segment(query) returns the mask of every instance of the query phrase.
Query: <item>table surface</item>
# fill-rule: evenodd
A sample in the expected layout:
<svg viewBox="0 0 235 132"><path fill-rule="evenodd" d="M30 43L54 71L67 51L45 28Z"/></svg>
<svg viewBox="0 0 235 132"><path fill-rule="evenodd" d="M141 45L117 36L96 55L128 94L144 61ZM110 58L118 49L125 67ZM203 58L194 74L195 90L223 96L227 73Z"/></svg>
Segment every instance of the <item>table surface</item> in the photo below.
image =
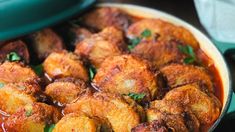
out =
<svg viewBox="0 0 235 132"><path fill-rule="evenodd" d="M115 3L132 4L139 5L152 8L155 9L160 10L173 15L189 23L194 26L205 34L209 37L207 33L203 27L200 23L194 4L194 1L192 0L98 0L98 2L102 3L104 2ZM228 131L235 130L235 125L231 125L231 122L235 122L235 119L229 120L223 120L222 123L220 123L218 127L215 131ZM233 78L235 78L235 68L232 67L235 67L234 59L230 57L226 56L225 57L227 62L230 68L232 74L232 78ZM235 82L235 80L233 79L233 82Z"/></svg>

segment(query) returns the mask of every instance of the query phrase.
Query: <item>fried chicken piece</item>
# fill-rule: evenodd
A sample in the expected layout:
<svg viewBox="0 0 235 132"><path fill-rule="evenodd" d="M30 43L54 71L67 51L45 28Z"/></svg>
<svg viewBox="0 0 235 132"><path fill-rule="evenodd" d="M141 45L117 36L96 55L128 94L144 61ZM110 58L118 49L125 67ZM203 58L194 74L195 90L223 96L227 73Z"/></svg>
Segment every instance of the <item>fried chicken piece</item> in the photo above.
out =
<svg viewBox="0 0 235 132"><path fill-rule="evenodd" d="M52 124L58 122L61 117L61 115L59 111L54 107L43 103L32 103L34 104L25 105L27 106L21 108L14 114L9 117L4 124L4 128L5 126L6 130L16 132L44 132L44 127L45 129L46 125Z"/></svg>
<svg viewBox="0 0 235 132"><path fill-rule="evenodd" d="M131 22L129 16L125 13L119 9L118 8L110 7L100 7L102 8L97 8L93 10L84 16L82 20L83 24L84 24L89 27L99 31L109 26L115 26L115 27L120 29L125 30L127 29Z"/></svg>
<svg viewBox="0 0 235 132"><path fill-rule="evenodd" d="M86 115L87 114L75 113L71 113L66 115L58 122L53 130L53 132L66 132L70 131L89 132L112 132L111 126L104 124L103 123L100 118L95 117L91 117Z"/></svg>
<svg viewBox="0 0 235 132"><path fill-rule="evenodd" d="M39 78L32 69L28 67L23 65L22 63L12 62L4 62L4 63L0 65L0 82L3 83L12 83L27 82L38 83L40 79Z"/></svg>
<svg viewBox="0 0 235 132"><path fill-rule="evenodd" d="M154 99L157 94L158 90L158 85L156 80L157 80L154 74L150 69L148 63L144 61L137 57L130 55L119 55L121 56L116 56L107 58L102 64L101 67L96 74L94 79L93 80L94 85L100 90L103 91L114 93L124 94L135 93L143 93L145 94L145 98L149 101L153 99Z"/></svg>
<svg viewBox="0 0 235 132"><path fill-rule="evenodd" d="M206 85L204 86L206 87L202 90L205 91L206 93L209 92L214 92L213 85L210 75L208 73L205 68L197 66L190 65L176 64L171 64L161 68L160 70L166 78L169 86L172 88L173 88L187 84L194 83L198 83Z"/></svg>
<svg viewBox="0 0 235 132"><path fill-rule="evenodd" d="M142 42L139 44L131 51L132 53L141 57L148 60L153 63L154 66L158 68L170 63L175 62L179 63L183 63L184 58L186 57L178 48L179 44L180 45L182 44L176 41L172 40L170 41L163 41L151 42L145 41L147 42Z"/></svg>
<svg viewBox="0 0 235 132"><path fill-rule="evenodd" d="M116 131L120 131L124 132L131 131L131 129L140 123L141 119L139 113L143 113L143 109L140 110L142 111L136 111L141 109L136 109L137 104L129 104L122 96L115 94L99 92L96 93L92 94L86 94L82 96L81 96L74 102L70 104L67 104L64 110L65 115L66 114L71 113L78 112L80 111L85 113L90 116L97 116L98 118L105 119L111 124L113 130Z"/></svg>
<svg viewBox="0 0 235 132"><path fill-rule="evenodd" d="M156 100L152 102L151 101L150 107L151 108L147 109L147 115L148 121L159 120L163 120L166 122L167 128L173 131L178 132L187 132L189 131L198 132L200 127L200 123L199 121L193 113L189 109L178 102L162 100Z"/></svg>
<svg viewBox="0 0 235 132"><path fill-rule="evenodd" d="M66 78L62 79L59 79L52 83L47 86L45 92L48 95L55 101L60 103L61 104L67 104L71 102L78 97L78 95L84 92L85 91L87 87L84 81L72 78Z"/></svg>
<svg viewBox="0 0 235 132"><path fill-rule="evenodd" d="M167 126L166 125L164 121L162 120L154 120L151 122L142 123L133 128L132 128L131 132L168 132Z"/></svg>
<svg viewBox="0 0 235 132"><path fill-rule="evenodd" d="M179 41L184 44L188 44L192 46L195 49L199 48L199 45L197 40L196 39L190 31L185 28L181 26L174 25L170 23L160 19L143 19L131 25L128 29L127 35L129 38L133 38L141 36L141 33L145 30L147 29L151 31L151 40L157 39L157 41L162 41L166 42L172 39L175 40Z"/></svg>
<svg viewBox="0 0 235 132"><path fill-rule="evenodd" d="M28 49L26 45L23 41L19 40L15 41L9 42L8 43L4 43L0 45L0 62L4 62L7 58L7 55L12 52L13 52L17 53L21 58L22 56L22 60L26 63L29 63L30 59L30 57Z"/></svg>
<svg viewBox="0 0 235 132"><path fill-rule="evenodd" d="M194 83L195 84L191 84L179 87L174 89L170 91L165 95L164 100L173 101L176 103L180 103L189 108L196 116L202 125L203 124L211 124L219 117L221 108L221 104L219 100L212 94L207 94L201 91L199 85Z"/></svg>
<svg viewBox="0 0 235 132"><path fill-rule="evenodd" d="M58 52L54 52L49 55L44 62L43 65L44 70L47 75L52 79L54 79L66 77L72 77L77 79L81 79L85 81L88 81L89 78L88 77L87 69L86 68L81 60L81 58L77 55L70 52L65 51L62 51Z"/></svg>
<svg viewBox="0 0 235 132"><path fill-rule="evenodd" d="M56 51L60 51L64 49L64 45L61 39L53 30L49 28L46 28L42 30L37 32L30 35L29 35L27 39L30 44L30 47L31 45L33 49L36 54L36 56L39 60L43 60L51 53Z"/></svg>
<svg viewBox="0 0 235 132"><path fill-rule="evenodd" d="M85 39L76 45L75 53L76 53L89 60L91 64L95 66L97 68L99 68L102 62L108 57L113 56L120 55L123 53L126 46L124 42L123 34L122 31L119 30L113 27L108 27L106 28L100 32L91 36L90 38Z"/></svg>

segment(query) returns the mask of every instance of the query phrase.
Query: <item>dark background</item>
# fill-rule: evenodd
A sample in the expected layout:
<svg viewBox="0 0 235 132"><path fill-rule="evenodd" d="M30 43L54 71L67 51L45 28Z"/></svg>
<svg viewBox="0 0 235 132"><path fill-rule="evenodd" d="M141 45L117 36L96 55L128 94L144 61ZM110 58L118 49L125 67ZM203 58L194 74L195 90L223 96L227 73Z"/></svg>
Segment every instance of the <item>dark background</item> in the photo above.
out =
<svg viewBox="0 0 235 132"><path fill-rule="evenodd" d="M205 34L209 37L202 25L201 25L194 5L194 1L192 0L98 0L99 3L107 2L112 3L116 3L131 4L143 6L148 7L162 11L163 11L170 14L182 19L183 20L189 23L194 26ZM235 131L235 113L233 113L224 118L215 130L215 132L219 132L223 131L230 132ZM231 55L225 55L225 57L231 72L232 72L232 78L233 78L235 78L235 63L234 58L231 58ZM233 79L233 82L235 82L235 80Z"/></svg>

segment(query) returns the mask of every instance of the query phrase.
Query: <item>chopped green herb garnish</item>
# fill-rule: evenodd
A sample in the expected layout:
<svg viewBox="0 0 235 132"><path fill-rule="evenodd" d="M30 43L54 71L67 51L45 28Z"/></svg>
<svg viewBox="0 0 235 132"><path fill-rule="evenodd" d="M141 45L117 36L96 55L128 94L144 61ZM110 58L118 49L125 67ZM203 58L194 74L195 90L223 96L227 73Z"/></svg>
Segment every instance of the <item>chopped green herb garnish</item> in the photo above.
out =
<svg viewBox="0 0 235 132"><path fill-rule="evenodd" d="M94 77L96 73L96 69L92 66L90 66L89 69L89 75L91 81Z"/></svg>
<svg viewBox="0 0 235 132"><path fill-rule="evenodd" d="M25 113L26 116L28 117L32 115L32 110L27 110Z"/></svg>
<svg viewBox="0 0 235 132"><path fill-rule="evenodd" d="M9 52L11 53L7 54L7 59L6 57L7 60L12 62L15 61L20 61L21 59L21 57L15 52Z"/></svg>
<svg viewBox="0 0 235 132"><path fill-rule="evenodd" d="M44 129L44 132L52 132L55 126L55 124L49 124L51 125L46 125Z"/></svg>
<svg viewBox="0 0 235 132"><path fill-rule="evenodd" d="M178 45L178 47L179 51L185 54L186 55L188 56L184 59L184 63L186 64L190 64L195 62L196 61L196 57L192 47L189 45L184 45L186 46L180 45Z"/></svg>
<svg viewBox="0 0 235 132"><path fill-rule="evenodd" d="M42 64L38 64L40 65L32 66L31 66L35 73L39 76L41 76L43 72L43 68Z"/></svg>
<svg viewBox="0 0 235 132"><path fill-rule="evenodd" d="M142 37L150 37L152 35L151 30L147 29L145 29L141 34Z"/></svg>
<svg viewBox="0 0 235 132"><path fill-rule="evenodd" d="M0 82L0 88L4 87L5 84Z"/></svg>
<svg viewBox="0 0 235 132"><path fill-rule="evenodd" d="M134 48L135 46L139 44L142 39L145 38L150 37L152 35L151 30L147 29L145 29L141 34L141 36L140 37L136 37L132 39L130 39L130 43L132 44L128 45L128 49L130 50Z"/></svg>
<svg viewBox="0 0 235 132"><path fill-rule="evenodd" d="M128 96L137 101L138 101L142 100L145 96L145 94L143 93L129 93Z"/></svg>

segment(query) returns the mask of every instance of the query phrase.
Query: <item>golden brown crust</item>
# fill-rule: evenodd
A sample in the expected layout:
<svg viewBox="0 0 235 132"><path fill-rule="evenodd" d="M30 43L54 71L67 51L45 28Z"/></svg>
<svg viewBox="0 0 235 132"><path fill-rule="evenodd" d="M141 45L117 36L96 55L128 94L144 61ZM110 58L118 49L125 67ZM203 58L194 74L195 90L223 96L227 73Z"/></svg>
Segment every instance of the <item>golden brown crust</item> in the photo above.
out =
<svg viewBox="0 0 235 132"><path fill-rule="evenodd" d="M101 123L103 122L99 119L95 117L90 117L85 114L77 113L71 113L66 115L58 122L53 130L53 132L63 132L72 131L89 132L99 132L103 130L106 127L105 132L110 132L113 130L110 128L106 128L110 126L107 126L108 125Z"/></svg>
<svg viewBox="0 0 235 132"><path fill-rule="evenodd" d="M152 33L152 36L154 40L156 35L158 36L157 41L162 41L166 42L172 39L175 39L182 42L184 44L188 44L192 46L192 47L196 49L199 48L199 45L193 34L183 27L174 25L168 22L164 21L160 19L143 19L131 25L128 29L127 36L131 38L139 36L145 29L149 29Z"/></svg>
<svg viewBox="0 0 235 132"><path fill-rule="evenodd" d="M49 28L45 28L45 29L39 31L29 36L29 38L28 38L32 44L33 49L36 54L38 58L38 59L43 60L51 53L57 51L63 50L64 49L64 45L61 39L53 30Z"/></svg>
<svg viewBox="0 0 235 132"><path fill-rule="evenodd" d="M208 73L205 68L191 65L175 64L171 64L161 68L160 70L166 78L169 86L172 88L180 86L187 84L193 83L197 83L204 84L206 87L205 92L214 92L213 83L212 83L210 75Z"/></svg>
<svg viewBox="0 0 235 132"><path fill-rule="evenodd" d="M171 41L167 41L147 42L149 41L142 42L135 47L132 51L132 53L137 55L141 57L150 61L154 66L158 68L167 64L175 62L179 63L183 63L183 59L185 58L185 55L179 51L178 46L181 45L181 44L176 41L170 40Z"/></svg>
<svg viewBox="0 0 235 132"><path fill-rule="evenodd" d="M60 103L61 104L66 104L71 102L75 99L76 99L78 95L84 92L87 87L86 86L85 82L81 81L83 80L78 80L67 78L63 79L57 80L56 81L50 84L46 87L45 93L50 96L53 100Z"/></svg>
<svg viewBox="0 0 235 132"><path fill-rule="evenodd" d="M98 92L99 93L90 94L86 94L80 97L74 102L65 106L64 113L66 114L81 111L85 113L90 116L96 116L100 118L106 118L110 123L114 131L122 131L124 132L129 131L135 126L140 123L140 117L133 107L128 104L125 99L120 96L115 94Z"/></svg>
<svg viewBox="0 0 235 132"><path fill-rule="evenodd" d="M173 101L161 100L156 100L150 103L150 109L147 109L147 115L148 121L157 120L163 120L165 121L168 128L174 131L191 131L198 132L200 127L200 123L198 119L196 117L191 111L190 109L182 105L181 103Z"/></svg>
<svg viewBox="0 0 235 132"><path fill-rule="evenodd" d="M23 41L19 40L15 41L9 42L8 43L4 43L0 45L0 62L4 62L6 60L7 56L10 52L14 52L18 54L21 58L22 56L22 60L27 63L29 63L30 59L29 53L28 49L26 45Z"/></svg>
<svg viewBox="0 0 235 132"><path fill-rule="evenodd" d="M30 104L23 107L17 111L18 112L14 114L9 117L6 121L4 125L5 127L8 131L27 132L44 131L44 127L48 124L52 124L58 122L61 117L61 115L59 111L55 108L53 106L47 105L43 103L33 103L35 104Z"/></svg>
<svg viewBox="0 0 235 132"><path fill-rule="evenodd" d="M89 60L91 64L95 66L97 68L99 68L102 62L108 57L112 56L121 55L124 51L124 49L126 46L124 42L123 34L122 31L119 30L113 27L107 27L101 32L97 34L92 35L90 38L85 39L76 45L75 53L76 53Z"/></svg>
<svg viewBox="0 0 235 132"><path fill-rule="evenodd" d="M45 72L50 78L54 79L66 77L72 77L77 79L81 79L85 81L88 81L88 75L87 70L82 62L80 57L70 52L65 51L61 51L59 52L54 52L49 55L46 59L43 64L43 67Z"/></svg>
<svg viewBox="0 0 235 132"><path fill-rule="evenodd" d="M132 128L131 132L168 132L167 126L166 125L164 121L162 120L154 120L150 122L142 123L133 128Z"/></svg>
<svg viewBox="0 0 235 132"><path fill-rule="evenodd" d="M100 7L102 8L97 8L93 10L87 14L83 17L83 21L82 22L87 26L92 28L96 30L101 30L109 26L115 26L116 28L123 29L123 30L127 29L130 23L130 20L127 14L124 13L124 12L117 8L111 7Z"/></svg>
<svg viewBox="0 0 235 132"><path fill-rule="evenodd" d="M211 124L219 117L221 108L221 104L219 100L212 94L208 95L200 90L200 87L196 84L191 84L176 88L170 91L165 95L164 100L173 101L177 102L175 103L180 103L185 106L189 108L196 116L202 125L203 124Z"/></svg>
<svg viewBox="0 0 235 132"><path fill-rule="evenodd" d="M39 80L39 78L34 72L31 68L25 66L21 63L13 62L4 62L4 63L0 65L0 82L5 83L11 83L28 82L33 82L37 83Z"/></svg>
<svg viewBox="0 0 235 132"><path fill-rule="evenodd" d="M126 94L133 93L144 93L146 98L148 101L154 99L158 91L158 88L156 79L154 73L152 73L149 66L147 62L144 61L137 57L130 55L122 55L120 56L116 56L107 58L102 64L100 69L98 71L93 80L94 84L100 89L98 90L114 93Z"/></svg>

